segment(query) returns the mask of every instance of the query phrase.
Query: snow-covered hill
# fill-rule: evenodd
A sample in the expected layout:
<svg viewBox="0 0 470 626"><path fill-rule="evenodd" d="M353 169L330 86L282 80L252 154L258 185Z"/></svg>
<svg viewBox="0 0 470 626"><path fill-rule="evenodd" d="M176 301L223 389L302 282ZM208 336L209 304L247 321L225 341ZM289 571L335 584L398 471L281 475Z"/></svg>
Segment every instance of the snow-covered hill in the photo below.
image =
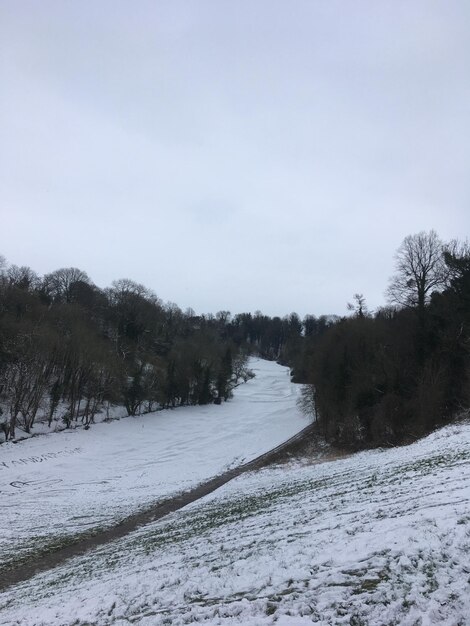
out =
<svg viewBox="0 0 470 626"><path fill-rule="evenodd" d="M301 626L314 623L322 624L423 626L427 624L463 626L470 622L470 424L465 423L448 427L410 446L382 451L370 451L325 464L302 463L259 471L240 477L208 497L162 520L26 583L16 586L0 596L0 621L1 625L42 626L121 626L132 624L143 626L197 624Z"/></svg>
<svg viewBox="0 0 470 626"><path fill-rule="evenodd" d="M82 532L111 525L129 514L145 508L157 500L196 485L230 467L251 459L281 443L306 426L308 421L295 406L300 386L290 383L289 369L267 361L252 359L249 365L257 377L236 388L233 400L218 406L185 407L107 423L96 424L88 431L81 429L39 436L17 444L9 443L0 446L0 563L4 564L45 549L52 542L61 542Z"/></svg>

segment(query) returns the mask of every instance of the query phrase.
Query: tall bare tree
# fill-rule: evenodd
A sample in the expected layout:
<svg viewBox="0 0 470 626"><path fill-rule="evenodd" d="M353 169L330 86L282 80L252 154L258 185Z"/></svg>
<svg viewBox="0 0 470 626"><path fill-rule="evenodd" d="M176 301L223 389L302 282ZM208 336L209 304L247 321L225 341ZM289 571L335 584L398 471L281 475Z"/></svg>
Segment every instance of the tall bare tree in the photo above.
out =
<svg viewBox="0 0 470 626"><path fill-rule="evenodd" d="M441 290L446 284L448 272L444 259L444 246L435 231L431 231L427 233L423 231L406 237L398 249L396 255L396 272L391 279L386 294L390 303L406 307L417 307L421 316L424 312L425 306L433 292Z"/></svg>

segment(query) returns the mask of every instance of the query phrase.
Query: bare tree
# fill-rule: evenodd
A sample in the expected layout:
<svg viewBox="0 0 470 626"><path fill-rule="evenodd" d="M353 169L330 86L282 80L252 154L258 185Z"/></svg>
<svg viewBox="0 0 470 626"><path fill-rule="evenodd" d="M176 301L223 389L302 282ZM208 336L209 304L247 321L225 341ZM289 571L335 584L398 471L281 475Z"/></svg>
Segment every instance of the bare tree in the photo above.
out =
<svg viewBox="0 0 470 626"><path fill-rule="evenodd" d="M348 310L353 311L356 317L363 318L368 315L368 311L365 298L362 293L355 293L353 297L355 304L347 302L347 306Z"/></svg>
<svg viewBox="0 0 470 626"><path fill-rule="evenodd" d="M112 287L107 290L108 294L112 301L119 301L130 296L135 296L151 300L157 297L154 293L143 285L127 278L122 278L112 282Z"/></svg>
<svg viewBox="0 0 470 626"><path fill-rule="evenodd" d="M398 249L396 255L396 273L391 279L386 295L390 303L408 307L417 307L421 316L424 312L425 306L433 292L442 289L446 284L448 272L444 259L444 246L435 231L431 230L428 234L423 231L414 235L407 236Z"/></svg>
<svg viewBox="0 0 470 626"><path fill-rule="evenodd" d="M216 313L216 319L223 325L225 325L229 323L231 318L231 314L230 311L225 310L221 310Z"/></svg>
<svg viewBox="0 0 470 626"><path fill-rule="evenodd" d="M9 284L25 290L34 289L38 288L40 284L40 280L37 274L29 266L23 266L11 265L6 272L7 274Z"/></svg>
<svg viewBox="0 0 470 626"><path fill-rule="evenodd" d="M77 268L72 267L68 268L62 268L44 276L43 283L44 291L55 300L65 302L71 302L71 297L72 287L75 283L80 282L90 284L91 280L85 272Z"/></svg>

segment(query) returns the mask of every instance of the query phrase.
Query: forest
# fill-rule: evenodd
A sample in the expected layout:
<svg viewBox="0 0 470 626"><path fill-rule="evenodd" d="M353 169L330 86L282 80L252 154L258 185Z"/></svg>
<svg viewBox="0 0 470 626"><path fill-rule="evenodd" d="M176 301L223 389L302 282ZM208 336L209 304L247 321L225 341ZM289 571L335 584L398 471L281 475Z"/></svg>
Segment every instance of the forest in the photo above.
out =
<svg viewBox="0 0 470 626"><path fill-rule="evenodd" d="M304 346L292 363L297 380L307 383L303 395L304 406L316 417L319 430L328 441L357 448L394 445L411 442L438 427L467 414L470 404L470 252L468 244L455 241L444 244L434 231L407 236L396 253L396 272L390 281L386 294L389 305L369 313L363 294L356 294L354 304L350 305L351 316L338 320L323 333L304 338Z"/></svg>
<svg viewBox="0 0 470 626"><path fill-rule="evenodd" d="M40 278L30 267L10 265L2 258L0 266L0 423L4 439L15 439L17 426L29 434L38 418L49 423L59 419L66 429L78 423L89 429L97 413L110 405L125 406L128 416L181 405L220 403L229 399L235 386L252 375L247 364L250 353L290 366L294 382L303 383L301 407L315 419L319 435L336 444L358 448L395 445L412 441L436 427L465 414L470 404L470 247L462 242L443 243L434 231L407 236L396 253L396 273L392 276L386 293L388 304L371 313L362 294L355 293L349 316L321 315L271 317L258 312L234 314L227 311L198 316L190 308L183 313L176 304L164 304L151 290L129 279L115 280L109 288L99 289L84 271L74 268L61 268Z"/></svg>
<svg viewBox="0 0 470 626"><path fill-rule="evenodd" d="M41 278L28 267L8 266L3 262L0 285L0 423L5 439L14 439L17 425L30 434L37 418L47 419L49 425L59 416L66 428L78 422L88 428L97 414L107 403L125 406L128 415L187 404L219 403L229 398L239 379L251 376L246 367L247 355L226 335L224 316L195 316L192 311L184 313L174 304L164 304L145 286L128 279L116 280L109 289L100 290L84 272L76 268L62 268Z"/></svg>

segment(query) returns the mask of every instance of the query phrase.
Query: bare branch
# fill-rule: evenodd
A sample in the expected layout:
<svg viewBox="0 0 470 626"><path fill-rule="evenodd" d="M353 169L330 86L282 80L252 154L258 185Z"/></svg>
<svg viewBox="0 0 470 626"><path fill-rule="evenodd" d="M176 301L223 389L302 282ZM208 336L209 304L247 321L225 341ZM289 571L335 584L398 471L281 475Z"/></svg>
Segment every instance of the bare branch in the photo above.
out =
<svg viewBox="0 0 470 626"><path fill-rule="evenodd" d="M431 294L444 288L448 277L448 271L444 259L444 246L435 231L431 230L429 233L423 232L406 237L398 249L396 256L396 273L391 279L386 294L390 303L406 307L417 307L423 312L425 304L429 301Z"/></svg>

